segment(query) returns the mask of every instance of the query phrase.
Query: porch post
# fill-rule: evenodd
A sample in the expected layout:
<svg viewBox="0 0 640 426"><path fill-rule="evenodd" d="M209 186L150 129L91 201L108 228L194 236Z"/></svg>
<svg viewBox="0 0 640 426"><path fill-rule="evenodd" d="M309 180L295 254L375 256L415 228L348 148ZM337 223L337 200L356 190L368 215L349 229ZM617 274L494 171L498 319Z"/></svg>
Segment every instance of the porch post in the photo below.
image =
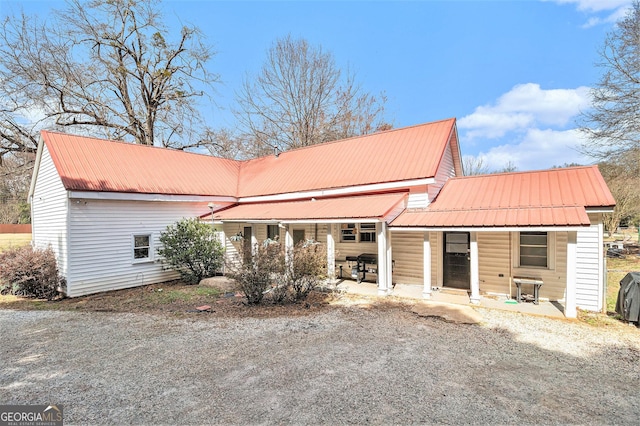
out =
<svg viewBox="0 0 640 426"><path fill-rule="evenodd" d="M569 231L567 237L567 262L566 283L565 306L565 317L570 318L577 318L576 295L576 257L577 235L577 231Z"/></svg>
<svg viewBox="0 0 640 426"><path fill-rule="evenodd" d="M285 260L286 264L290 269L293 265L292 264L293 259L291 257L294 244L293 243L293 238L291 230L291 225L286 223L285 228Z"/></svg>
<svg viewBox="0 0 640 426"><path fill-rule="evenodd" d="M327 242L327 275L330 280L335 280L335 244L333 236L333 224L327 224L327 234L326 238Z"/></svg>
<svg viewBox="0 0 640 426"><path fill-rule="evenodd" d="M423 280L424 286L422 295L424 299L430 299L431 297L432 286L431 279L431 271L432 267L431 262L431 251L430 232L426 231L423 236Z"/></svg>
<svg viewBox="0 0 640 426"><path fill-rule="evenodd" d="M471 295L470 300L472 304L480 304L479 283L479 256L478 249L477 236L477 232L470 232L470 263Z"/></svg>
<svg viewBox="0 0 640 426"><path fill-rule="evenodd" d="M250 241L251 247L251 254L254 255L257 247L258 241L256 234L257 230L255 225L251 223L251 243Z"/></svg>
<svg viewBox="0 0 640 426"><path fill-rule="evenodd" d="M393 289L393 271L392 248L392 239L391 232L385 221L385 223L387 252L386 257L387 266L386 270L387 280L387 292L388 294L392 293Z"/></svg>
<svg viewBox="0 0 640 426"><path fill-rule="evenodd" d="M388 252L387 244L387 226L386 222L378 222L376 225L378 248L378 260L377 265L378 271L378 295L387 295L389 287L387 270L388 266L387 256Z"/></svg>

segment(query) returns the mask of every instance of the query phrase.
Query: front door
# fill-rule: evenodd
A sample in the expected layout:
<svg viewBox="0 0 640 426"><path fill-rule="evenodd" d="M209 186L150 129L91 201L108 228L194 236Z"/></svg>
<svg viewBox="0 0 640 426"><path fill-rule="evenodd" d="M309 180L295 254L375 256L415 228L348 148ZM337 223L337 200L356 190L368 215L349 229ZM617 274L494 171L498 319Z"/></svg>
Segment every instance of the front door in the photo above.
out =
<svg viewBox="0 0 640 426"><path fill-rule="evenodd" d="M443 286L464 289L470 289L470 267L469 248L470 234L457 232L453 233L446 233L445 231L444 236L443 282Z"/></svg>

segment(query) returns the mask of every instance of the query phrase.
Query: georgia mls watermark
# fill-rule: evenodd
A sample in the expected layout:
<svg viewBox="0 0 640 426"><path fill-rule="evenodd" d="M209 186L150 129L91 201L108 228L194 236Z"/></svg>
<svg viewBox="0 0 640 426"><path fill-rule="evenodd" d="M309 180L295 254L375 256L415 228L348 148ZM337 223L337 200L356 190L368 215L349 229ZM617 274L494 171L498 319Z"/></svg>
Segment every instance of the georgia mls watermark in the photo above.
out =
<svg viewBox="0 0 640 426"><path fill-rule="evenodd" d="M63 426L63 405L0 405L0 426Z"/></svg>

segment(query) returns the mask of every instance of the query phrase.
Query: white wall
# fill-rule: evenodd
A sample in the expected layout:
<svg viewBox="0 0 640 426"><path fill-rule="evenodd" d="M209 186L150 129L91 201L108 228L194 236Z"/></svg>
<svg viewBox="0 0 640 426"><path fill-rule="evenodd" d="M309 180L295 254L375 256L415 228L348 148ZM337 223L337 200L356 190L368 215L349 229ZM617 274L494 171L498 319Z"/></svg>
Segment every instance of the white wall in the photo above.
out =
<svg viewBox="0 0 640 426"><path fill-rule="evenodd" d="M73 297L93 293L156 283L177 278L177 273L168 269L158 262L152 261L136 263L133 258L133 234L150 234L152 238L152 260L157 258L155 251L159 246L159 235L169 225L183 218L197 217L208 212L207 203L123 201L70 199L69 239L68 296Z"/></svg>
<svg viewBox="0 0 640 426"><path fill-rule="evenodd" d="M446 147L441 161L438 167L435 178L435 183L430 185L428 190L429 194L428 198L431 202L435 199L441 189L449 178L455 177L455 171L450 141Z"/></svg>
<svg viewBox="0 0 640 426"><path fill-rule="evenodd" d="M56 255L59 269L61 274L66 277L68 269L67 254L68 231L67 220L68 203L67 194L46 146L43 146L41 161L34 189L32 204L32 239L34 247L43 248L51 247Z"/></svg>
<svg viewBox="0 0 640 426"><path fill-rule="evenodd" d="M577 232L576 261L576 304L578 308L594 311L598 311L602 309L604 296L603 273L604 264L603 257L603 230L601 224L601 214L590 214L591 226Z"/></svg>

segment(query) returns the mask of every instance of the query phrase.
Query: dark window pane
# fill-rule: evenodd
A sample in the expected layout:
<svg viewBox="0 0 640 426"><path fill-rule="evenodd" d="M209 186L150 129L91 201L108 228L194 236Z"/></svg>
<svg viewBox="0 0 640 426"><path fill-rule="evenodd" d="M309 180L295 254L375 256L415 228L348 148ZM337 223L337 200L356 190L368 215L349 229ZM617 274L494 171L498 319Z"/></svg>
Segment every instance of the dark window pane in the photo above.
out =
<svg viewBox="0 0 640 426"><path fill-rule="evenodd" d="M135 259L139 259L148 258L149 256L149 249L147 248L137 248L135 249L134 250L134 257Z"/></svg>
<svg viewBox="0 0 640 426"><path fill-rule="evenodd" d="M147 235L139 235L134 237L134 246L137 247L148 247L149 245L149 236Z"/></svg>

